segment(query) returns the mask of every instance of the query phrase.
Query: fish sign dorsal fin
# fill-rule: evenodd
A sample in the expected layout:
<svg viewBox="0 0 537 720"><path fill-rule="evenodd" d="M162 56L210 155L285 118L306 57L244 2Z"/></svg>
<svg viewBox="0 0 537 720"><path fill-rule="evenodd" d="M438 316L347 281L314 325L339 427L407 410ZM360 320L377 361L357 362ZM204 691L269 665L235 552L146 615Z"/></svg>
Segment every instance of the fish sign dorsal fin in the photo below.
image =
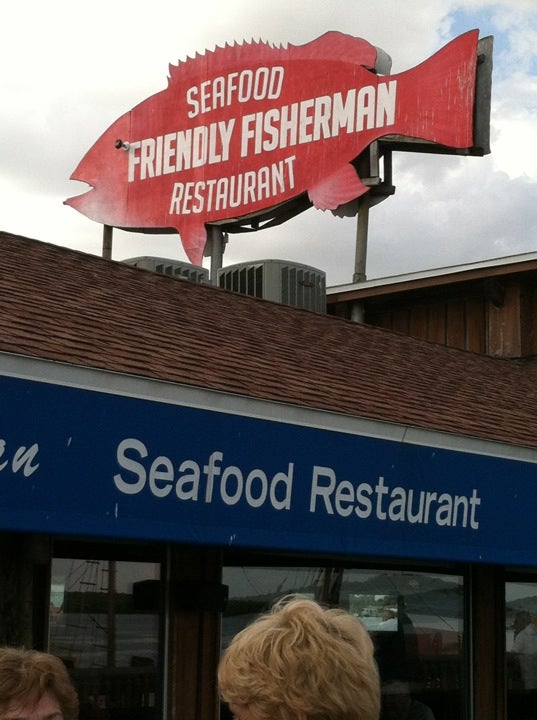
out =
<svg viewBox="0 0 537 720"><path fill-rule="evenodd" d="M289 54L293 57L304 59L325 59L334 61L358 63L367 69L373 70L376 66L377 56L377 48L364 39L356 37L337 31L329 31L314 40L302 46L289 46Z"/></svg>
<svg viewBox="0 0 537 720"><path fill-rule="evenodd" d="M378 49L362 38L358 38L336 31L330 31L310 42L303 45L274 46L264 41L245 41L241 43L226 44L204 52L177 64L169 66L169 87L179 83L186 77L203 74L207 77L222 72L229 67L234 67L239 63L246 67L250 64L257 65L261 63L283 63L295 60L319 60L351 62L372 70L376 67Z"/></svg>
<svg viewBox="0 0 537 720"><path fill-rule="evenodd" d="M169 87L181 82L187 77L203 74L209 78L213 75L240 64L246 67L251 64L256 66L260 63L274 62L281 63L287 56L287 50L281 46L273 46L266 42L254 40L217 46L214 50L206 50L203 54L197 53L193 58L189 57L185 60L169 66Z"/></svg>

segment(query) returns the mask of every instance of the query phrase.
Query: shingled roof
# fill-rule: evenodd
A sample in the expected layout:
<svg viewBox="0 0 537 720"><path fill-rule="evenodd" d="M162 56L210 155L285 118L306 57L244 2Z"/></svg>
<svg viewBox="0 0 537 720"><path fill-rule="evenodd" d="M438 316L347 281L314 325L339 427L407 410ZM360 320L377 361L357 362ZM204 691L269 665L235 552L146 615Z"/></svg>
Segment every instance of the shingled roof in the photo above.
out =
<svg viewBox="0 0 537 720"><path fill-rule="evenodd" d="M465 352L376 328L248 297L211 286L173 278L0 231L0 351L73 364L362 417L525 446L537 447L536 391L537 369L534 362L497 359Z"/></svg>

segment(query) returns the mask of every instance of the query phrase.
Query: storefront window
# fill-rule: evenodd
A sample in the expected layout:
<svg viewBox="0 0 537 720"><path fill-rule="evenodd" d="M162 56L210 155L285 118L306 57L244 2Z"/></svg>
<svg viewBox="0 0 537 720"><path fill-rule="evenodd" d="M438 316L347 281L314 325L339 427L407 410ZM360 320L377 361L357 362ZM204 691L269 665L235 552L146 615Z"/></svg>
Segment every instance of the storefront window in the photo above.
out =
<svg viewBox="0 0 537 720"><path fill-rule="evenodd" d="M62 658L69 669L78 690L81 705L80 720L92 720L96 718L111 720L133 719L152 720L160 715L157 711L159 692L157 677L159 657L159 604L158 595L159 563L55 558L52 565L49 634L49 650Z"/></svg>
<svg viewBox="0 0 537 720"><path fill-rule="evenodd" d="M333 606L341 607L361 618L371 634L376 648L376 656L381 676L383 697L382 720L397 720L408 717L418 717L424 720L448 720L465 718L463 637L464 629L463 577L457 575L393 570L371 570L327 568L281 567L243 567L224 568L224 581L229 587L229 602L223 621L222 644L225 648L234 635L277 600L289 594L299 594Z"/></svg>
<svg viewBox="0 0 537 720"><path fill-rule="evenodd" d="M507 720L537 720L537 582L524 582L508 582L505 587L506 625L507 710Z"/></svg>

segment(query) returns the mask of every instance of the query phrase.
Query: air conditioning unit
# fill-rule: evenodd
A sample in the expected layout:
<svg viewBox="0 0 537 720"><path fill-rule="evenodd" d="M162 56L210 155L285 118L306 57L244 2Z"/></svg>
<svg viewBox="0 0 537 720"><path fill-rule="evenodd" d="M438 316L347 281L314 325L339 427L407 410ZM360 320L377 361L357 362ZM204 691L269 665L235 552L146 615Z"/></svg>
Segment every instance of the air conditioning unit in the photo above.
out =
<svg viewBox="0 0 537 720"><path fill-rule="evenodd" d="M326 313L326 273L310 266L279 260L271 259L228 266L217 270L218 285L222 288L245 294L320 313Z"/></svg>
<svg viewBox="0 0 537 720"><path fill-rule="evenodd" d="M177 278L181 278L200 283L209 283L209 270L202 267L185 262L163 258L150 256L129 258L122 261L126 264Z"/></svg>

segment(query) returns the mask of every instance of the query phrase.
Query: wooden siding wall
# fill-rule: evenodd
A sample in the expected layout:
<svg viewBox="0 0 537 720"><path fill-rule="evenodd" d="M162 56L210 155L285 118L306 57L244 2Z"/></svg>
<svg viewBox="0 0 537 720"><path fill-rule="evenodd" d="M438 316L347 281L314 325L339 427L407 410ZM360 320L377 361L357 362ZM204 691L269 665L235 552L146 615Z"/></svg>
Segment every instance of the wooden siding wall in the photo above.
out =
<svg viewBox="0 0 537 720"><path fill-rule="evenodd" d="M486 352L486 308L484 299L471 298L453 298L433 299L428 302L421 300L415 303L406 302L383 307L368 306L365 313L365 321L370 324L449 346L480 353Z"/></svg>
<svg viewBox="0 0 537 720"><path fill-rule="evenodd" d="M537 356L537 279L515 277L498 280L493 279L424 290L415 290L389 295L366 297L346 302L341 301L328 306L329 313L351 319L353 303L362 303L365 323L467 351L499 357L512 358Z"/></svg>

